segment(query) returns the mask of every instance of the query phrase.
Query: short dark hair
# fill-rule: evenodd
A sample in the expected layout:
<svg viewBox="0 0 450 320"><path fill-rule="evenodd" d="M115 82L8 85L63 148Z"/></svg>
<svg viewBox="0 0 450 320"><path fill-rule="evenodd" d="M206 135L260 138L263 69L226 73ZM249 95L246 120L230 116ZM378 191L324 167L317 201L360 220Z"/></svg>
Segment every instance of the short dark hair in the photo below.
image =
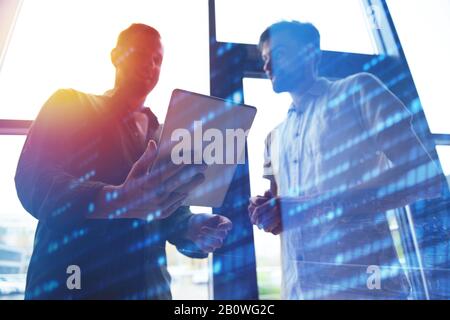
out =
<svg viewBox="0 0 450 320"><path fill-rule="evenodd" d="M140 23L133 23L126 29L121 32L118 37L116 47L127 47L133 44L133 40L139 35L145 35L151 38L161 38L159 32L154 28L144 24Z"/></svg>
<svg viewBox="0 0 450 320"><path fill-rule="evenodd" d="M313 24L309 23L303 23L299 21L291 20L293 21L283 21L277 22L267 27L261 35L259 41L258 47L260 51L263 43L269 40L277 34L284 33L288 33L294 39L296 39L303 44L312 44L317 51L321 50L320 49L320 34L317 28Z"/></svg>

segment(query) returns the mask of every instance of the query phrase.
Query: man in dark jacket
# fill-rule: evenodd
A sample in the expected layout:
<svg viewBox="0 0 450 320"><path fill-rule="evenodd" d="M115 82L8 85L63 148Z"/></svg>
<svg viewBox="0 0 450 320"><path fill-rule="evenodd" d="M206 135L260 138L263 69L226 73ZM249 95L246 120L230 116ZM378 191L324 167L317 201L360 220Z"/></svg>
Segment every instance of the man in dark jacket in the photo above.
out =
<svg viewBox="0 0 450 320"><path fill-rule="evenodd" d="M165 173L149 173L156 156L156 143L160 126L155 115L142 104L158 82L163 56L163 49L159 34L154 28L141 24L133 24L119 35L117 46L110 54L116 70L115 88L102 96L90 95L70 89L57 90L44 105L30 130L20 158L15 178L18 195L25 209L39 220L36 232L34 248L27 277L26 299L170 299L170 277L167 271L165 245L167 240L188 257L203 258L220 246L231 227L231 222L221 215L192 214L187 207L180 206L190 190L203 181L203 166L174 166L168 161ZM79 280L72 283L72 272L78 272Z"/></svg>

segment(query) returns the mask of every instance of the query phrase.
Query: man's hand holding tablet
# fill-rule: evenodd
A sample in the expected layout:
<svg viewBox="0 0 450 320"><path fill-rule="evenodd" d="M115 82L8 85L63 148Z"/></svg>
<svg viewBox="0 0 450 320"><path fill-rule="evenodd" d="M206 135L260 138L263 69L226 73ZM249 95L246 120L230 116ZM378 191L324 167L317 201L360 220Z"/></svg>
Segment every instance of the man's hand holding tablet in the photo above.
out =
<svg viewBox="0 0 450 320"><path fill-rule="evenodd" d="M168 217L179 208L188 195L190 191L199 185L204 181L204 177L203 173L206 169L206 165L193 165L185 164L175 165L168 159L162 159L159 163L158 170L151 170L156 158L157 152L156 142L150 141L145 152L136 162L133 166L124 182L118 186L108 185L103 188L99 195L97 203L98 207L90 218L97 219L126 218L150 220L155 219L163 219ZM111 201L105 201L108 197Z"/></svg>

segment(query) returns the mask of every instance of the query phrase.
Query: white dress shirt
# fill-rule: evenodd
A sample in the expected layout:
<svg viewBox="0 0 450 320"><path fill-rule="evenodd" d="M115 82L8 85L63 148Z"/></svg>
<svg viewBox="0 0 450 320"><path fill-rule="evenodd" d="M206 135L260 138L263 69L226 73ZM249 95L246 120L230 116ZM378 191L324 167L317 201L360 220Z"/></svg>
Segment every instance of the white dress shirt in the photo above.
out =
<svg viewBox="0 0 450 320"><path fill-rule="evenodd" d="M372 179L394 165L383 151L393 145L401 148L404 133L396 129L397 124L411 120L412 114L392 92L370 73L360 73L334 82L321 77L301 98L298 106L292 105L285 120L272 131L266 139L264 177L276 181L278 195L282 197L326 196L342 193ZM386 213L362 212L356 216L348 217L339 209L331 210L326 214L309 219L307 223L302 220L309 212L303 207L296 211L289 210L282 205L283 231L281 235L283 278L283 299L342 299L405 298L409 292L408 280L399 262L386 217ZM381 289L371 275L371 265L381 272Z"/></svg>

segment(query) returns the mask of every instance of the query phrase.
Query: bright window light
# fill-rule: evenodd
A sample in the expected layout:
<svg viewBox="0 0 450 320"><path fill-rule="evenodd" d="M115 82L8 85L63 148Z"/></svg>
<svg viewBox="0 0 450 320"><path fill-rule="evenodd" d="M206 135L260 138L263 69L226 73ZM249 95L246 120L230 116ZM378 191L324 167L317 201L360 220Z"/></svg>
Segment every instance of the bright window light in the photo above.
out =
<svg viewBox="0 0 450 320"><path fill-rule="evenodd" d="M249 157L251 194L252 196L261 195L269 188L269 181L263 178L264 148L264 141L267 135L280 123L286 118L288 109L292 101L291 97L287 93L277 94L273 91L271 82L266 79L243 78L245 103L252 106L255 106L258 110L247 140Z"/></svg>
<svg viewBox="0 0 450 320"><path fill-rule="evenodd" d="M450 146L437 146L436 148L443 171L446 176L450 176Z"/></svg>
<svg viewBox="0 0 450 320"><path fill-rule="evenodd" d="M450 112L448 95L449 89L448 75L450 74L450 39L449 35L450 25L450 0L444 0L422 1L424 0L394 1L388 0L388 5L393 19L419 94L430 129L434 133L450 134L449 120Z"/></svg>
<svg viewBox="0 0 450 320"><path fill-rule="evenodd" d="M3 153L0 169L0 193L2 197L0 208L0 274L2 274L2 288L15 287L19 292L15 295L4 296L5 292L0 289L0 300L5 299L22 299L25 286L25 275L33 246L34 233L37 225L37 220L24 210L17 196L14 179L16 169L21 150L25 140L26 136L12 136L0 135L0 147ZM5 251L14 253L19 256L17 262L5 255ZM13 282L8 284L9 280Z"/></svg>
<svg viewBox="0 0 450 320"><path fill-rule="evenodd" d="M4 224L12 225L18 225L23 224L33 228L36 226L36 220L29 214L23 208L17 196L14 180L15 173L20 154L26 137L24 136L10 136L0 135L0 146L3 152L2 162L2 166L0 166L0 182L0 193L3 199L0 208L0 227Z"/></svg>
<svg viewBox="0 0 450 320"><path fill-rule="evenodd" d="M209 94L209 54L208 9L207 0L186 1L182 0L98 0L94 1L82 0L67 0L63 1L51 0L24 0L0 75L0 119L34 119L42 105L53 92L60 88L71 88L90 93L101 94L112 87L114 83L114 68L110 59L110 52L116 42L119 32L134 22L142 22L155 27L160 31L165 49L165 55L159 84L149 96L147 103L163 122L172 90L178 88Z"/></svg>
<svg viewBox="0 0 450 320"><path fill-rule="evenodd" d="M314 23L321 33L322 47L325 50L372 54L377 53L368 17L365 12L361 0L280 0L215 0L217 41L256 44L262 31L272 23L282 20L297 20Z"/></svg>
<svg viewBox="0 0 450 320"><path fill-rule="evenodd" d="M43 104L54 91L60 88L72 88L88 93L101 94L112 88L114 81L114 68L110 59L110 51L115 45L119 32L135 22L151 25L160 31L165 51L164 59L159 84L148 97L147 104L163 123L172 90L178 88L209 94L209 55L208 0L187 1L181 0L64 0L24 0L0 74L0 119L34 119ZM2 159L0 192L3 200L0 210L0 247L10 249L23 248L26 255L21 273L28 264L29 254L32 249L36 220L23 209L17 197L13 178L25 136L0 136L0 144L5 154ZM208 261L189 259L178 253L172 245L167 246L169 268L172 273L172 286L173 298L208 299ZM20 295L7 297L13 299L23 299L23 290ZM21 277L21 289L25 286L25 278Z"/></svg>

